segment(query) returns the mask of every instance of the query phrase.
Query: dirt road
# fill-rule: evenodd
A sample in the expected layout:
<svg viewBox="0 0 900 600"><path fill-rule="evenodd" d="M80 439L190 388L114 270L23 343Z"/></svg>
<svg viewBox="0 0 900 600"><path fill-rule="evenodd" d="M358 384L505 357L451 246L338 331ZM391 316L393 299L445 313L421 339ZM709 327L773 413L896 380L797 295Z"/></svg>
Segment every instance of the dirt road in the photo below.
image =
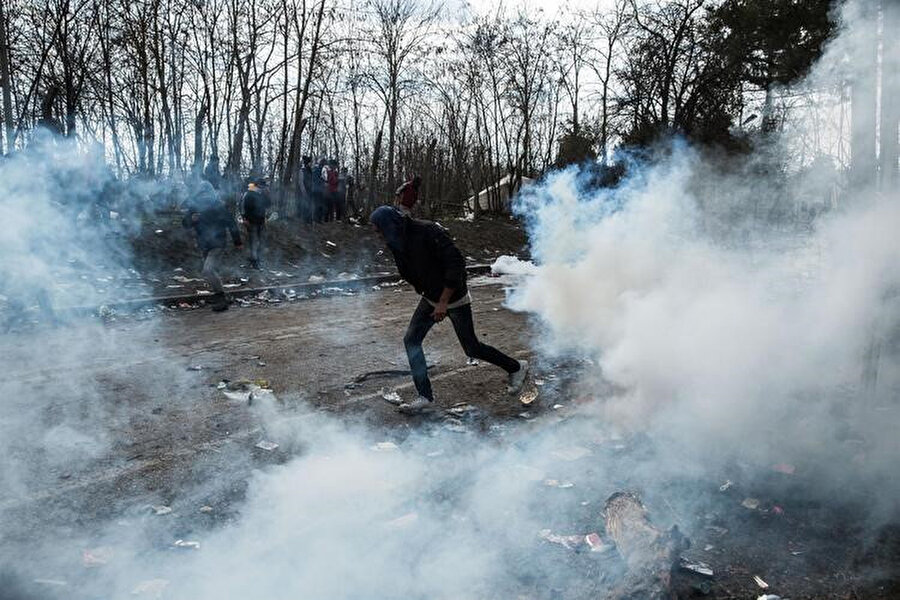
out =
<svg viewBox="0 0 900 600"><path fill-rule="evenodd" d="M298 437L290 421L321 411L333 422L358 424L366 436L402 445L408 440L428 457L433 434L441 447L425 473L430 507L459 512L454 518L479 519L472 495L490 494L493 481L482 481L493 462L509 466L496 475L517 490L500 513L487 512L477 531L477 545L491 542L517 596L535 598L603 597L622 566L607 554L575 552L536 535L544 527L563 534L597 532L601 501L617 489L640 489L659 526L677 524L693 541L690 558L711 564L717 577L704 588L693 575L682 576L679 589L720 598L755 597L759 590L752 576L759 574L793 598L889 598L896 590L896 533L889 529L876 544L861 548L871 533L844 519L853 506L807 499L802 474L739 481L721 492L722 480L663 473L659 467L678 459L659 455L650 439L609 435L596 404L580 404L583 363L541 357L539 324L503 308L504 290L495 280L483 278L473 282L475 325L484 341L536 364L523 399L537 398L527 406L506 394L504 373L487 364L469 365L448 323L436 326L425 342L439 407L430 415L407 419L382 398L383 389L414 396L407 375L359 378L367 373L407 369L401 338L418 298L405 286L277 304L234 308L219 315L204 309L164 312L144 320L126 317L107 324L86 320L2 337L0 349L6 369L0 392L7 405L0 426L4 486L0 492L0 584L10 598L103 598L127 573L129 586L156 573L158 556L171 557L172 542L242 524L248 490L257 477L308 453L309 438ZM224 392L241 380L270 386L273 394L228 398ZM115 544L118 564L144 565L149 575L103 567L106 544ZM747 510L745 496L760 498L760 509ZM590 383L592 397L602 396L602 381ZM275 451L255 447L261 440L279 444ZM341 513L329 525L338 528L347 515ZM289 552L302 541L287 538Z"/></svg>

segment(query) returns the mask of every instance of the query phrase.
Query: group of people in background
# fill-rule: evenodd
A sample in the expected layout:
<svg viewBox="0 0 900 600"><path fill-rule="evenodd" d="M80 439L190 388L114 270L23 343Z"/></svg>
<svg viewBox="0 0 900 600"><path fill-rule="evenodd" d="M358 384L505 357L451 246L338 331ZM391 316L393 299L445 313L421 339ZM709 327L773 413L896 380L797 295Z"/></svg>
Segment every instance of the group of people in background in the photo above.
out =
<svg viewBox="0 0 900 600"><path fill-rule="evenodd" d="M194 230L203 259L202 273L213 293L209 303L215 311L223 311L229 307L218 269L230 236L236 248L243 248L243 239L233 212L224 202L224 181L219 170L217 158L213 155L204 170L202 177L188 200L182 226ZM322 158L314 166L310 157L304 156L302 160L301 176L296 197L296 216L304 224L340 221L355 215L359 209L355 200L356 188L354 180L345 167L341 168L336 160ZM272 204L267 180L263 177L251 177L238 199L237 207L247 240L250 268L260 269L265 254L266 226ZM395 192L395 207L405 215L410 215L418 201L422 180L418 175L401 185Z"/></svg>
<svg viewBox="0 0 900 600"><path fill-rule="evenodd" d="M296 213L303 223L318 223L342 220L357 213L357 208L355 200L356 188L353 176L349 174L346 167L339 167L338 160L321 158L314 165L310 156L303 156L296 202Z"/></svg>

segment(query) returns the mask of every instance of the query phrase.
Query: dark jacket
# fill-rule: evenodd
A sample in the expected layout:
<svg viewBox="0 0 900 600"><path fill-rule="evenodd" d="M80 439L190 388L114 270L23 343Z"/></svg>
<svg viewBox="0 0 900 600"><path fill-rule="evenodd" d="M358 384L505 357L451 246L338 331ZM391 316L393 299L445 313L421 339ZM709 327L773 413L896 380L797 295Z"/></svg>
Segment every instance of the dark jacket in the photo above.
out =
<svg viewBox="0 0 900 600"><path fill-rule="evenodd" d="M455 290L448 301L452 303L467 294L465 259L444 229L432 222L403 217L404 246L402 250L391 248L401 277L413 286L417 292L433 302L438 302L445 287Z"/></svg>
<svg viewBox="0 0 900 600"><path fill-rule="evenodd" d="M241 202L241 214L246 221L253 224L264 224L266 220L266 213L272 202L267 195L255 190L248 190L243 196Z"/></svg>
<svg viewBox="0 0 900 600"><path fill-rule="evenodd" d="M230 232L235 245L241 245L241 237L233 215L211 190L212 186L204 181L184 217L182 223L185 228L194 228L199 246L204 253L213 248L225 248L227 240L227 232ZM197 221L193 220L193 215L197 215Z"/></svg>

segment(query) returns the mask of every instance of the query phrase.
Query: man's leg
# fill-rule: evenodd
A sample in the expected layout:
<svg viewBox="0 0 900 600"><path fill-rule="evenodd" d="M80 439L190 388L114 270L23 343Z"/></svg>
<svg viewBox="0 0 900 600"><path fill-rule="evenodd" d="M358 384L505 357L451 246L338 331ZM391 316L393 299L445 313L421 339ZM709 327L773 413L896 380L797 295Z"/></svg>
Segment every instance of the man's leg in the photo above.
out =
<svg viewBox="0 0 900 600"><path fill-rule="evenodd" d="M256 224L252 223L247 223L247 230L249 251L249 255L251 266L255 267L258 262L258 228Z"/></svg>
<svg viewBox="0 0 900 600"><path fill-rule="evenodd" d="M519 371L521 363L496 349L479 341L475 332L471 304L467 304L458 308L450 309L448 313L459 341L465 353L468 357L486 361L502 368L510 374Z"/></svg>
<svg viewBox="0 0 900 600"><path fill-rule="evenodd" d="M411 319L403 341L406 350L413 379L418 395L433 402L433 393L427 371L427 365L422 346L423 340L434 323L432 316L433 308L423 297L419 303Z"/></svg>
<svg viewBox="0 0 900 600"><path fill-rule="evenodd" d="M258 263L264 257L266 245L266 226L265 222L264 222L257 225L257 245L256 254Z"/></svg>
<svg viewBox="0 0 900 600"><path fill-rule="evenodd" d="M211 303L214 309L219 309L222 307L227 307L227 302L225 298L223 285L217 271L223 250L222 248L213 248L206 251L203 267L202 274L209 284L213 292Z"/></svg>

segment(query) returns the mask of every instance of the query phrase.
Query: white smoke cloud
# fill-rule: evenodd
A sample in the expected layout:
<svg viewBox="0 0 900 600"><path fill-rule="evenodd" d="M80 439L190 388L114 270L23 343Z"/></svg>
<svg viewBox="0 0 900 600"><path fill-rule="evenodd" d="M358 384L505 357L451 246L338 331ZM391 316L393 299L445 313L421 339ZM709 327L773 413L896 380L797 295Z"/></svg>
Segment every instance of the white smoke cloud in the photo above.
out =
<svg viewBox="0 0 900 600"><path fill-rule="evenodd" d="M900 455L893 435L880 426L874 412L894 394L896 356L886 349L900 322L897 291L900 280L900 248L893 236L900 223L900 203L896 197L873 204L858 196L852 206L823 218L812 234L763 222L747 241L721 236L714 197L700 195L712 186L726 197L747 197L751 183L740 177L718 176L690 150L676 145L672 155L613 191L584 189L574 169L551 176L545 185L525 192L518 207L530 218L536 270L509 298L512 308L539 314L551 334L551 352L586 351L594 353L604 377L625 391L603 403L607 416L626 426L646 431L692 451L695 459L711 463L742 457L760 462L808 461L824 467L836 455L856 453L843 443L848 435L867 440L869 455L858 472L877 480ZM884 347L878 358L880 379L873 398L865 388L864 376L873 342ZM850 462L830 463L837 482L849 475Z"/></svg>

